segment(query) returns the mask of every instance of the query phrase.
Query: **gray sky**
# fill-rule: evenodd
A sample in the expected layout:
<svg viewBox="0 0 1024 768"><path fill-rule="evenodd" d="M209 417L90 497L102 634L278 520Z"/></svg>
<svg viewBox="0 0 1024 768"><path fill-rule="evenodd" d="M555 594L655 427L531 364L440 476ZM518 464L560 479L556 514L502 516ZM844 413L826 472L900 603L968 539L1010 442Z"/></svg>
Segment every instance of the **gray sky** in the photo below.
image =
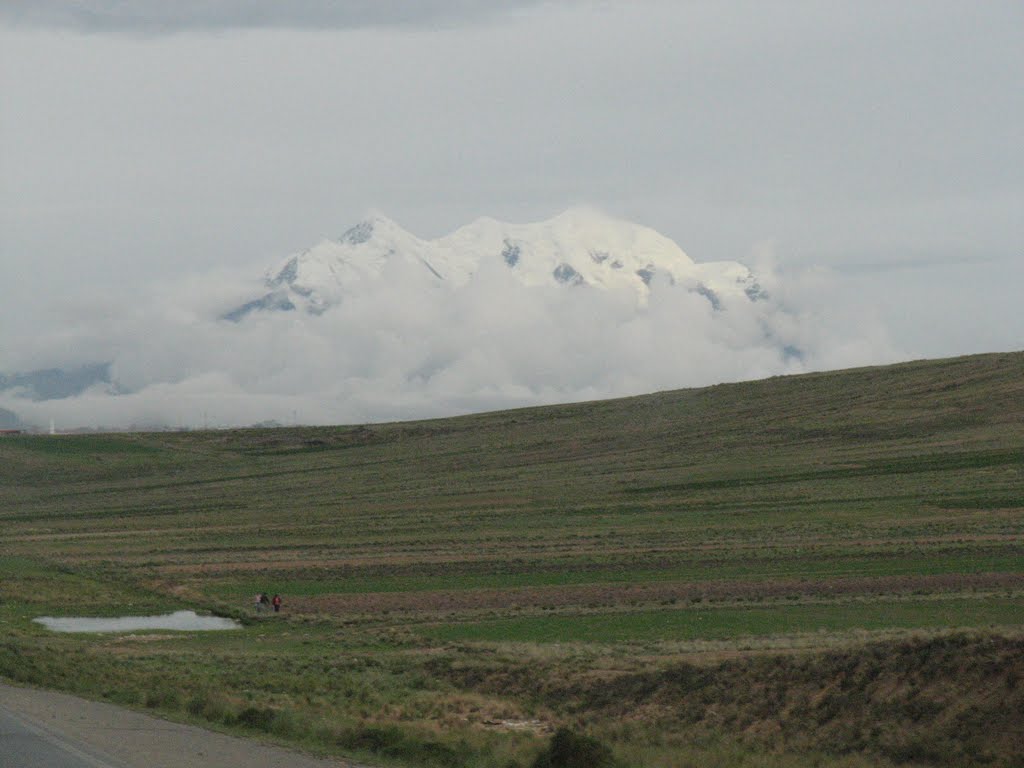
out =
<svg viewBox="0 0 1024 768"><path fill-rule="evenodd" d="M1024 269L1024 6L1017 2L664 2L313 1L150 2L6 0L0 14L0 370L57 363L54 344L34 345L31 339L114 312L143 289L219 269L255 275L283 255L344 230L374 207L420 236L436 237L483 214L514 222L544 219L573 204L587 203L662 231L698 261L771 257L782 276L821 266L831 271L831 295L849 315L878 318L905 357L1024 348L1024 311L1018 305Z"/></svg>

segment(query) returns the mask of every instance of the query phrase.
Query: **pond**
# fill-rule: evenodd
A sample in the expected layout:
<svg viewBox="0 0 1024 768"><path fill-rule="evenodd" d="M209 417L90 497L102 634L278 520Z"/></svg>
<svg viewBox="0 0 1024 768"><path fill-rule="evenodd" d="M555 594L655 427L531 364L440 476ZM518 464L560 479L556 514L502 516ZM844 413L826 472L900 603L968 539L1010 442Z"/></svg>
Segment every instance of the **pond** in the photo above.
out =
<svg viewBox="0 0 1024 768"><path fill-rule="evenodd" d="M211 616L199 616L193 611L185 610L164 615L150 616L96 617L40 617L32 620L53 631L71 633L95 633L126 632L140 630L166 630L189 631L229 630L241 628L241 624L233 619Z"/></svg>

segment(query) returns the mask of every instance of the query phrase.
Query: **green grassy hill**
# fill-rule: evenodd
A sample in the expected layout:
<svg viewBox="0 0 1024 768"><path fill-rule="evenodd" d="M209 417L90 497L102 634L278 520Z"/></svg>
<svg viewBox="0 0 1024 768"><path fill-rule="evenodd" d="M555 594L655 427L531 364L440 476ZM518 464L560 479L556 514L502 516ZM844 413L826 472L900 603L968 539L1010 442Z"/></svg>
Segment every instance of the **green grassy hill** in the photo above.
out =
<svg viewBox="0 0 1024 768"><path fill-rule="evenodd" d="M0 634L0 674L144 705L147 686L167 693L153 707L234 728L261 728L285 739L412 764L469 765L527 764L547 727L570 725L602 737L629 764L803 765L823 749L835 764L1006 762L1022 742L992 735L991 723L1024 733L1020 712L1007 722L1007 702L1020 702L1024 624L1024 352L779 378L623 399L399 424L181 433L0 438ZM28 621L39 613L108 614L184 606L242 615L257 590L284 594L285 615L251 621L243 632L145 641L105 637L48 637ZM77 653L116 673L114 684L70 669ZM255 652L265 661L271 685L245 677L244 659ZM622 693L616 706L589 693L596 683ZM697 689L673 684L681 669L699 670ZM973 678L948 660L955 655L978 663ZM764 693L738 704L730 684ZM852 683L845 676L853 666L865 672Z"/></svg>

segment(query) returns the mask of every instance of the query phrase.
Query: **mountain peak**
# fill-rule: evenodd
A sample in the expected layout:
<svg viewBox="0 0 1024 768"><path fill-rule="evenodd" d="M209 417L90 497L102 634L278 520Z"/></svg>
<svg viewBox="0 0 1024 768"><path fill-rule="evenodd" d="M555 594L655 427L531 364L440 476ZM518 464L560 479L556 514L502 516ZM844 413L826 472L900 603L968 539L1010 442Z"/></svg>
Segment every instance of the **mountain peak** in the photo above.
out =
<svg viewBox="0 0 1024 768"><path fill-rule="evenodd" d="M586 205L576 205L568 208L550 218L525 224L516 224L500 220L487 216L482 216L456 231L475 231L501 229L545 228L571 228L592 230L596 227L636 227L637 225L615 217L595 207Z"/></svg>
<svg viewBox="0 0 1024 768"><path fill-rule="evenodd" d="M371 211L367 216L344 232L339 239L340 242L352 245L358 245L367 242L377 236L387 236L397 234L408 235L396 222L379 212Z"/></svg>
<svg viewBox="0 0 1024 768"><path fill-rule="evenodd" d="M608 225L618 225L637 226L615 217L600 209L590 205L580 204L569 207L544 223L551 224L569 224L579 226L591 226L595 224Z"/></svg>
<svg viewBox="0 0 1024 768"><path fill-rule="evenodd" d="M676 285L707 300L712 311L726 310L730 301L750 301L763 297L752 273L736 262L696 264L670 239L652 229L611 216L591 206L574 206L545 221L527 224L509 224L485 216L437 240L421 240L375 210L336 240L327 240L284 260L265 279L268 293L222 316L235 322L254 311L292 311L300 308L317 315L361 292L368 283L405 274L425 276L452 291L469 284L483 263L503 264L523 286L576 286L633 291L642 305L655 282Z"/></svg>

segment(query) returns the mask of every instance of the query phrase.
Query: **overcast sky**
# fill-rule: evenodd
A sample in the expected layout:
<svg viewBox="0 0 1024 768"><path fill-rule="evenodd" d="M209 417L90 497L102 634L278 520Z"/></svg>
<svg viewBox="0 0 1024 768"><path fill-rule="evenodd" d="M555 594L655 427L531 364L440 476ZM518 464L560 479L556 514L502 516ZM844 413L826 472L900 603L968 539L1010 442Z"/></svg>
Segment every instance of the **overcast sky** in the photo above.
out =
<svg viewBox="0 0 1024 768"><path fill-rule="evenodd" d="M437 237L483 214L514 222L545 219L574 204L589 204L668 234L696 261L773 259L780 276L825 268L844 313L879 320L902 356L917 357L1024 348L1024 139L1024 4L1008 2L766 2L429 0L415 3L378 0L245 0L123 3L111 0L5 0L0 15L0 371L58 363L52 347L31 340L118 308L154 286L225 270L257 275L285 254L341 233L370 209L380 210L419 236Z"/></svg>

